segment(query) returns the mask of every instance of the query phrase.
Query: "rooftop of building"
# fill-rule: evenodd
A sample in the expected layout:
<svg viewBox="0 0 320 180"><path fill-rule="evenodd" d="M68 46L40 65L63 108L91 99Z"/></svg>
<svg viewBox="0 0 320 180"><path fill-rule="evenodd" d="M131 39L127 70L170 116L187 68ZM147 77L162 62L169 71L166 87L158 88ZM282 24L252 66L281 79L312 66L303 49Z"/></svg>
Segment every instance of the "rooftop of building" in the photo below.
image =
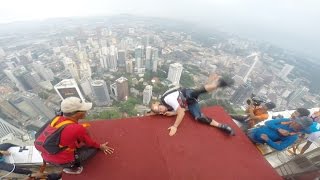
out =
<svg viewBox="0 0 320 180"><path fill-rule="evenodd" d="M155 180L174 179L199 179L203 180L210 179L282 179L240 129L233 122L229 116L222 107L216 106L203 109L204 113L220 122L227 123L231 125L236 131L236 136L230 137L217 129L197 122L187 113L175 136L169 137L167 128L174 122L175 117L155 116L136 117L117 120L95 121L90 122L91 126L88 130L93 138L101 143L108 141L110 146L116 149L113 155L106 155L101 152L84 164L84 169L81 175L71 175L63 174L63 180L102 179L111 179L115 180L132 179L151 179Z"/></svg>

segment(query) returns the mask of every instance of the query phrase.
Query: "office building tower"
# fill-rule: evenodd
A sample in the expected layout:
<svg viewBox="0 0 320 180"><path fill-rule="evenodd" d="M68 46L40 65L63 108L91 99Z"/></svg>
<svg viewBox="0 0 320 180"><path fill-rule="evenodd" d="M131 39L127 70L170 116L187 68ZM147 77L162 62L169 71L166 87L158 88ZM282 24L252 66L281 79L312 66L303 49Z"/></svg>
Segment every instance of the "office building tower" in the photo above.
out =
<svg viewBox="0 0 320 180"><path fill-rule="evenodd" d="M29 82L28 80L34 81L30 75L28 75L28 72L24 66L20 66L16 68L13 72L13 74L23 87L26 91L31 90L32 90L32 83L34 82Z"/></svg>
<svg viewBox="0 0 320 180"><path fill-rule="evenodd" d="M152 70L152 56L153 50L151 46L147 46L146 49L146 65L145 63L146 70Z"/></svg>
<svg viewBox="0 0 320 180"><path fill-rule="evenodd" d="M1 118L0 119L0 138L1 138L11 133L15 136L19 137L24 135L27 133L23 131L19 128L16 128L18 127L12 125L6 121Z"/></svg>
<svg viewBox="0 0 320 180"><path fill-rule="evenodd" d="M35 91L39 89L40 88L38 78L40 79L40 77L33 73L36 73L34 72L28 72L24 74L23 77L23 78L28 86L32 88L31 89L35 90Z"/></svg>
<svg viewBox="0 0 320 180"><path fill-rule="evenodd" d="M110 105L111 103L110 97L105 81L101 80L93 80L91 84L92 90L94 97L94 103L98 106L103 106Z"/></svg>
<svg viewBox="0 0 320 180"><path fill-rule="evenodd" d="M90 78L82 78L79 82L80 87L84 95L90 98L92 95L91 80Z"/></svg>
<svg viewBox="0 0 320 180"><path fill-rule="evenodd" d="M51 69L47 68L46 69L40 61L36 61L32 63L33 69L33 70L39 74L42 79L48 81L52 81L54 78L54 74Z"/></svg>
<svg viewBox="0 0 320 180"><path fill-rule="evenodd" d="M3 70L5 71L4 72L7 77L13 82L20 91L24 91L26 90L22 83L15 77L14 73L14 69L8 68Z"/></svg>
<svg viewBox="0 0 320 180"><path fill-rule="evenodd" d="M116 72L118 69L118 62L117 64L118 59L118 55L117 48L114 46L110 46L109 57L109 59L107 58L108 69L113 72Z"/></svg>
<svg viewBox="0 0 320 180"><path fill-rule="evenodd" d="M142 46L137 46L135 49L135 56L136 64L136 68L142 68L143 66L143 61L142 63L143 59L142 60L143 56L143 50Z"/></svg>
<svg viewBox="0 0 320 180"><path fill-rule="evenodd" d="M282 69L279 74L279 78L280 77L284 79L287 78L288 74L290 74L290 73L294 68L294 66L287 64L285 64L285 65Z"/></svg>
<svg viewBox="0 0 320 180"><path fill-rule="evenodd" d="M27 119L27 117L25 116L17 109L10 103L6 99L0 98L0 106L1 112L7 116L8 118L18 121L18 120L22 120L23 121Z"/></svg>
<svg viewBox="0 0 320 180"><path fill-rule="evenodd" d="M133 61L130 59L131 60L127 60L126 63L126 72L129 73L133 73Z"/></svg>
<svg viewBox="0 0 320 180"><path fill-rule="evenodd" d="M182 73L183 67L182 65L178 63L173 63L175 64L170 64L168 75L167 79L173 83L171 84L177 85L179 84L180 78Z"/></svg>
<svg viewBox="0 0 320 180"><path fill-rule="evenodd" d="M54 118L54 111L48 108L45 104L44 100L42 99L37 95L33 93L25 92L21 93L20 92L21 97L30 105L30 107L34 108L37 113L42 117L44 122L46 122L48 120L52 119L53 116Z"/></svg>
<svg viewBox="0 0 320 180"><path fill-rule="evenodd" d="M71 59L66 57L64 59L64 65L66 70L68 70L71 75L74 79L78 81L80 78L77 64Z"/></svg>
<svg viewBox="0 0 320 180"><path fill-rule="evenodd" d="M82 61L79 66L79 74L81 79L84 78L91 78L92 74L91 68L90 65L87 61Z"/></svg>
<svg viewBox="0 0 320 180"><path fill-rule="evenodd" d="M119 50L118 53L118 65L121 67L125 67L126 55L126 54L125 50Z"/></svg>
<svg viewBox="0 0 320 180"><path fill-rule="evenodd" d="M247 99L250 98L250 97L253 92L253 88L251 84L250 83L247 83L240 85L233 95L232 96L230 100L232 102L235 104L240 105L245 104Z"/></svg>
<svg viewBox="0 0 320 180"><path fill-rule="evenodd" d="M152 51L151 66L153 72L157 72L157 69L159 57L159 52L157 48L153 48Z"/></svg>
<svg viewBox="0 0 320 180"><path fill-rule="evenodd" d="M129 95L128 80L126 78L122 77L121 77L115 81L116 82L110 85L111 91L112 94L115 99L118 100L122 101L123 100L127 100L127 99Z"/></svg>
<svg viewBox="0 0 320 180"><path fill-rule="evenodd" d="M143 103L144 105L148 105L150 102L152 95L152 87L151 85L147 85L144 90L143 93Z"/></svg>
<svg viewBox="0 0 320 180"><path fill-rule="evenodd" d="M85 101L85 99L82 94L75 80L76 79L65 79L63 80L54 86L54 88L62 100L68 97L77 97L81 99L83 101Z"/></svg>

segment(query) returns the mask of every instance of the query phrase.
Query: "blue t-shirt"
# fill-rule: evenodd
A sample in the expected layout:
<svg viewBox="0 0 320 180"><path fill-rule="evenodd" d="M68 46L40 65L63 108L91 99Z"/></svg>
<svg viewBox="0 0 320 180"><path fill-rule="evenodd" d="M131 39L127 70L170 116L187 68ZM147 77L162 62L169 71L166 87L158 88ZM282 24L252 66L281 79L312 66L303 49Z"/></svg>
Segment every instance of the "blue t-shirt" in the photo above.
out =
<svg viewBox="0 0 320 180"><path fill-rule="evenodd" d="M312 122L314 123L310 126L309 130L311 133L320 131L320 123L316 122Z"/></svg>

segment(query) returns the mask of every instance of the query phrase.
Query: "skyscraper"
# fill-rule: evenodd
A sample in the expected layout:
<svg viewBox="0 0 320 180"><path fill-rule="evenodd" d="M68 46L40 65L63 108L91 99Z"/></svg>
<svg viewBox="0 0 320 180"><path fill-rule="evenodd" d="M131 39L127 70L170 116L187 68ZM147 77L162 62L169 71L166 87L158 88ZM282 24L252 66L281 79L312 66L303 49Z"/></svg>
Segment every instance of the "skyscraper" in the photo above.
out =
<svg viewBox="0 0 320 180"><path fill-rule="evenodd" d="M27 133L18 128L12 125L1 118L0 119L0 138L1 138L11 133L15 135L16 136L22 136L26 134Z"/></svg>
<svg viewBox="0 0 320 180"><path fill-rule="evenodd" d="M33 69L33 70L39 74L42 79L48 81L52 81L54 78L54 74L51 69L47 68L46 69L40 61L36 61L32 63Z"/></svg>
<svg viewBox="0 0 320 180"><path fill-rule="evenodd" d="M152 49L153 50L151 46L147 46L146 49L146 65L145 63L146 70L152 70L152 62L151 64L152 56L152 51L153 53Z"/></svg>
<svg viewBox="0 0 320 180"><path fill-rule="evenodd" d="M64 60L64 65L66 70L68 70L71 75L75 80L79 80L80 78L78 69L77 65L72 59L65 57Z"/></svg>
<svg viewBox="0 0 320 180"><path fill-rule="evenodd" d="M151 85L147 85L144 90L143 93L143 103L144 105L148 105L150 102L152 95L152 87Z"/></svg>
<svg viewBox="0 0 320 180"><path fill-rule="evenodd" d="M142 46L137 46L135 49L135 56L136 64L136 68L142 68L143 66L143 62L141 61L143 61L142 57L143 51Z"/></svg>
<svg viewBox="0 0 320 180"><path fill-rule="evenodd" d="M91 97L92 95L91 80L90 78L82 78L79 82L79 84L81 88L81 89L85 96Z"/></svg>
<svg viewBox="0 0 320 180"><path fill-rule="evenodd" d="M130 59L131 60L127 60L126 63L126 72L129 73L133 73L133 61Z"/></svg>
<svg viewBox="0 0 320 180"><path fill-rule="evenodd" d="M279 74L279 77L283 78L287 78L288 74L294 69L294 66L287 64L285 64L285 65L282 69Z"/></svg>
<svg viewBox="0 0 320 180"><path fill-rule="evenodd" d="M75 80L76 79L65 79L63 80L54 86L54 88L62 100L68 97L77 97L81 99L82 101L86 101L85 100Z"/></svg>
<svg viewBox="0 0 320 180"><path fill-rule="evenodd" d="M245 103L248 98L250 98L250 97L253 92L253 88L251 84L250 83L246 83L239 86L239 87L232 96L230 100L232 102L235 104L241 105L241 104Z"/></svg>
<svg viewBox="0 0 320 180"><path fill-rule="evenodd" d="M111 87L110 85L112 95L118 100L127 100L127 99L129 95L128 80L126 78L122 77L121 77L114 82L116 83L111 84Z"/></svg>
<svg viewBox="0 0 320 180"><path fill-rule="evenodd" d="M175 64L170 64L168 75L167 79L173 83L171 84L177 85L179 84L180 78L182 73L183 67L182 65L178 63L173 63Z"/></svg>
<svg viewBox="0 0 320 180"><path fill-rule="evenodd" d="M22 84L15 76L13 73L14 69L8 68L3 70L5 71L4 72L9 79L13 82L14 82L16 86L20 91L24 91L25 89L25 88Z"/></svg>
<svg viewBox="0 0 320 180"><path fill-rule="evenodd" d="M8 117L14 120L18 121L19 119L24 121L25 120L28 118L25 116L17 109L10 103L9 104L8 100L0 98L0 108L2 113L3 113Z"/></svg>
<svg viewBox="0 0 320 180"><path fill-rule="evenodd" d="M118 69L118 65L117 63L118 59L118 55L117 48L114 46L110 46L109 56L109 60L107 57L107 62L109 70L113 72L117 71Z"/></svg>
<svg viewBox="0 0 320 180"><path fill-rule="evenodd" d="M159 52L157 48L153 48L152 51L151 66L153 72L157 72L158 61L159 57Z"/></svg>
<svg viewBox="0 0 320 180"><path fill-rule="evenodd" d="M119 50L118 53L118 63L120 67L125 67L126 58L126 54L125 50Z"/></svg>
<svg viewBox="0 0 320 180"><path fill-rule="evenodd" d="M97 106L101 106L110 105L111 103L110 97L105 81L101 80L95 80L91 82L92 89L92 93L93 91L95 101L94 102Z"/></svg>

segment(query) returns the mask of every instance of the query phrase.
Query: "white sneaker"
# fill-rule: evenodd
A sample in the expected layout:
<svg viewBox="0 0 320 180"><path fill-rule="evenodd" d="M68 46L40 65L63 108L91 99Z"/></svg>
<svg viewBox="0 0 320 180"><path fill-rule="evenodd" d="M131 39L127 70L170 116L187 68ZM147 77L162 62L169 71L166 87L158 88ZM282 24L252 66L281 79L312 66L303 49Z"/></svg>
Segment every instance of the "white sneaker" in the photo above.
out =
<svg viewBox="0 0 320 180"><path fill-rule="evenodd" d="M63 171L64 172L68 174L81 174L82 170L83 172L83 168L81 165L80 167L72 168L64 168Z"/></svg>

